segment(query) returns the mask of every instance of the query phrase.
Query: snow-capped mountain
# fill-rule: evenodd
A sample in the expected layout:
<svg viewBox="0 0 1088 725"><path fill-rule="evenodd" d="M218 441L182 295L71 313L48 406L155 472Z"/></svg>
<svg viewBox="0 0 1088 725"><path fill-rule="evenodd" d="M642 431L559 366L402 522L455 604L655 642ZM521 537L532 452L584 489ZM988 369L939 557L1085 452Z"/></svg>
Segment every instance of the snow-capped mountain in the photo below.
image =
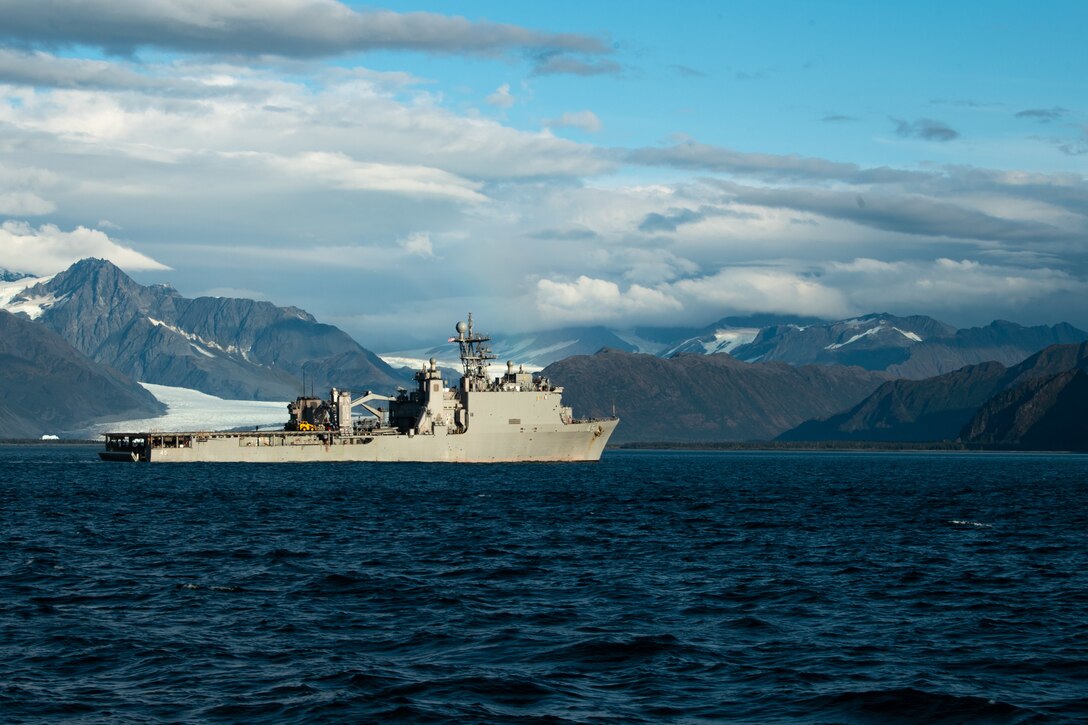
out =
<svg viewBox="0 0 1088 725"><path fill-rule="evenodd" d="M985 327L959 329L925 316L899 317L887 314L873 314L841 321L811 325L788 325L765 328L752 342L734 348L730 354L744 361L781 361L796 365L809 364L855 365L872 370L883 370L902 378L921 379L949 372L971 364L993 361L1007 366L1016 364L1049 345L1078 343L1088 339L1088 333L1066 324L1028 327L1005 321L996 321Z"/></svg>
<svg viewBox="0 0 1088 725"><path fill-rule="evenodd" d="M0 281L0 308L50 329L89 359L114 367L133 381L190 389L227 399L288 401L301 391L302 379L317 392L333 386L354 390L388 391L410 380L410 372L395 367L417 368L434 356L454 380L460 367L456 345L446 343L424 349L398 351L382 360L333 326L320 324L304 310L245 299L187 298L166 285L140 285L109 262L89 258L54 276L36 278L8 273ZM745 362L775 362L793 365L855 366L897 377L920 379L991 360L1010 367L1049 345L1088 341L1088 333L1065 324L1031 327L1000 321L981 328L958 329L931 318L873 314L832 322L808 318L760 317L728 317L701 328L641 328L618 330L602 327L572 327L540 332L494 335L495 375L511 360L533 372L566 358L606 350L648 353L663 359L686 355L718 355ZM651 396L653 389L631 390L633 396Z"/></svg>
<svg viewBox="0 0 1088 725"><path fill-rule="evenodd" d="M304 310L254 300L205 297L190 300L166 285L141 286L109 261L85 258L53 277L5 282L0 290L0 307L48 326L89 358L110 365L138 381L193 389L231 399L286 400L298 395L303 378L317 390L333 386L351 389L392 389L405 378L338 328L319 323Z"/></svg>
<svg viewBox="0 0 1088 725"><path fill-rule="evenodd" d="M1069 344L1088 340L1088 333L1066 324L1029 327L998 320L985 327L960 329L926 316L900 317L881 313L830 322L813 318L759 317L728 317L702 328L639 328L632 330L614 330L602 327L579 327L516 335L495 335L492 346L500 364L509 359L534 371L567 357L606 349L646 353L667 358L682 354L727 354L745 362L783 362L793 365L851 365L913 379L921 379L989 360L1012 366L1051 344ZM458 367L456 347L450 344L382 355L389 364L416 367L433 356L447 367Z"/></svg>
<svg viewBox="0 0 1088 725"><path fill-rule="evenodd" d="M48 296L35 296L22 294L29 288L47 282L53 277L49 276L36 278L32 276L18 273L13 273L0 269L0 308L17 315L33 319L39 317L44 307L53 304L56 300Z"/></svg>
<svg viewBox="0 0 1088 725"><path fill-rule="evenodd" d="M921 316L899 317L886 314L873 314L835 322L801 325L795 324L777 325L764 328L748 343L736 347L730 352L737 358L748 362L763 361L780 361L795 364L836 364L855 365L874 370L882 370L906 360L910 357L910 348L927 340L949 338L955 334L955 328L928 317Z"/></svg>
<svg viewBox="0 0 1088 725"><path fill-rule="evenodd" d="M7 282L16 282L21 279L30 278L34 276L26 273L12 271L0 267L0 283Z"/></svg>

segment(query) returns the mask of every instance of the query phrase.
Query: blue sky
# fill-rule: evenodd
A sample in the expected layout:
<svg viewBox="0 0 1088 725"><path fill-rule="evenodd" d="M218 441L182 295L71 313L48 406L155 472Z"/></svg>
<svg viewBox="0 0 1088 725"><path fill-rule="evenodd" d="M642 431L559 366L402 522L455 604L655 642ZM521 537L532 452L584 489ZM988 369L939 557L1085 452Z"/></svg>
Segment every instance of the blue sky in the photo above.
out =
<svg viewBox="0 0 1088 725"><path fill-rule="evenodd" d="M470 309L491 329L512 331L568 325L702 325L727 315L767 312L842 317L873 311L931 315L960 326L993 320L1088 325L1088 89L1088 56L1079 37L1088 17L1083 3L580 3L341 3L334 0L241 0L228 6L209 0L59 0L49 5L0 0L0 266L46 275L85 255L107 256L144 282L170 282L183 293L255 296L302 307L381 351L436 336Z"/></svg>
<svg viewBox="0 0 1088 725"><path fill-rule="evenodd" d="M1088 64L1078 38L1088 11L1078 3L988 3L985 10L972 3L921 3L903 4L780 2L688 3L671 10L665 3L561 2L542 4L478 3L458 4L468 17L505 21L554 32L580 32L604 38L616 48L613 59L624 66L617 74L533 76L523 63L495 63L486 60L384 53L350 59L382 70L404 70L435 80L454 106L480 107L497 86L507 82L518 101L503 115L506 122L529 131L575 107L590 109L603 120L600 132L591 136L568 131L567 135L611 146L660 145L679 135L745 150L850 160L863 165L915 165L921 162L1001 164L1018 152L1026 169L1083 171L1083 162L1054 148L1017 148L1035 129L1026 118L1014 116L1023 110L1064 108L1086 93L1083 72ZM930 145L897 137L891 117L912 120L927 116L942 120L960 133L961 143ZM442 11L447 3L393 5L396 9Z"/></svg>

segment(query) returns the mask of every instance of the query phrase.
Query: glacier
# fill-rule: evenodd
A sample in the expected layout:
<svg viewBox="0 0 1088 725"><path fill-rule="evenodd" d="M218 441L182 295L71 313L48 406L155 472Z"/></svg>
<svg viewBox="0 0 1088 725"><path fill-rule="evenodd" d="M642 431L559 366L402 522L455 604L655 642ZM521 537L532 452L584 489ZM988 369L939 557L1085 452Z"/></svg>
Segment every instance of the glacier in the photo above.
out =
<svg viewBox="0 0 1088 725"><path fill-rule="evenodd" d="M233 400L220 398L191 389L140 382L139 384L167 406L167 413L159 417L128 420L96 425L93 430L96 434L111 431L145 432L158 431L218 431L252 427L271 428L281 428L288 421L287 401L273 401Z"/></svg>

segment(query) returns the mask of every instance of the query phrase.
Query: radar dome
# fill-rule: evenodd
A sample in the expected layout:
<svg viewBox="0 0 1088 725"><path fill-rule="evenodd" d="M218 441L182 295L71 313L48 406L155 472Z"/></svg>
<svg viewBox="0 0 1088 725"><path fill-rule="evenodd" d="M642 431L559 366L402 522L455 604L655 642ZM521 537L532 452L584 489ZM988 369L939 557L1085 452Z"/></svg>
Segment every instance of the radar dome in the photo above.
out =
<svg viewBox="0 0 1088 725"><path fill-rule="evenodd" d="M467 324L463 321L459 321L456 325L456 331L461 334L467 331Z"/></svg>

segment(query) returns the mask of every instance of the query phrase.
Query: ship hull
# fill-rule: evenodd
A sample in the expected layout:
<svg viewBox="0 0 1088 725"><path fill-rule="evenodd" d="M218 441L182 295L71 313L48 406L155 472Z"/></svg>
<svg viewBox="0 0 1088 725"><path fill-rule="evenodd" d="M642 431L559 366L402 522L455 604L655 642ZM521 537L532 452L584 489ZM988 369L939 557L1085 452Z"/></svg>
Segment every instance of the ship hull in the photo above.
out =
<svg viewBox="0 0 1088 725"><path fill-rule="evenodd" d="M246 433L145 433L109 434L106 451L99 452L103 460L153 462L236 462L259 463L328 462L446 462L473 463L598 461L618 421L614 419L541 425L475 435L470 430L456 435L437 425L432 433L416 435L394 434L363 436L341 436L331 433L263 432ZM116 443L122 440L134 442L127 448L120 448Z"/></svg>

